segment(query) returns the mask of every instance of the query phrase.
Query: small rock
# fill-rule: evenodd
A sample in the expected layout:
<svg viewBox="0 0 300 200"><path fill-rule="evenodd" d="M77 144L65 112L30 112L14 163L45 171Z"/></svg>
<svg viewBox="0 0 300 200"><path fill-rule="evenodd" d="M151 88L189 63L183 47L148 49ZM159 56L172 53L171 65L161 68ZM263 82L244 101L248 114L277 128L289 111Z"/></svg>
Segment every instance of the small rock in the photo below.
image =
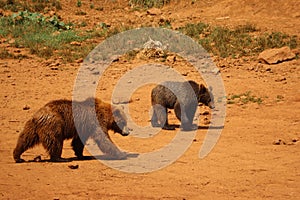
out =
<svg viewBox="0 0 300 200"><path fill-rule="evenodd" d="M272 73L272 69L269 67L265 69L267 71L265 72L269 72Z"/></svg>
<svg viewBox="0 0 300 200"><path fill-rule="evenodd" d="M206 117L205 117L203 122L205 125L209 125L210 124L210 120Z"/></svg>
<svg viewBox="0 0 300 200"><path fill-rule="evenodd" d="M287 80L283 75L282 77L277 78L276 77L275 82L281 82Z"/></svg>
<svg viewBox="0 0 300 200"><path fill-rule="evenodd" d="M37 156L34 158L34 162L41 162L41 159L42 161L40 154L39 156Z"/></svg>
<svg viewBox="0 0 300 200"><path fill-rule="evenodd" d="M255 68L252 66L248 67L249 72L250 71L253 71Z"/></svg>
<svg viewBox="0 0 300 200"><path fill-rule="evenodd" d="M279 139L277 141L276 139L273 143L273 145L285 145L286 144L283 140Z"/></svg>
<svg viewBox="0 0 300 200"><path fill-rule="evenodd" d="M152 15L161 15L162 13L162 11L160 9L156 8L152 8L147 10L147 14Z"/></svg>
<svg viewBox="0 0 300 200"><path fill-rule="evenodd" d="M55 62L50 64L49 63L49 67L56 67L60 65L61 63L58 61Z"/></svg>
<svg viewBox="0 0 300 200"><path fill-rule="evenodd" d="M134 14L136 16L139 18L140 18L144 15L143 14L137 11L135 11Z"/></svg>
<svg viewBox="0 0 300 200"><path fill-rule="evenodd" d="M29 110L30 108L30 106L26 105L23 107L23 110Z"/></svg>
<svg viewBox="0 0 300 200"><path fill-rule="evenodd" d="M76 41L73 41L69 44L76 46L81 46L81 43Z"/></svg>
<svg viewBox="0 0 300 200"><path fill-rule="evenodd" d="M167 59L168 62L174 63L176 60L176 56L172 55L173 56L168 56Z"/></svg>
<svg viewBox="0 0 300 200"><path fill-rule="evenodd" d="M53 16L56 15L56 12L52 10L53 11L49 11L50 18L51 17Z"/></svg>
<svg viewBox="0 0 300 200"><path fill-rule="evenodd" d="M7 42L10 44L14 44L15 43L15 39L12 39Z"/></svg>
<svg viewBox="0 0 300 200"><path fill-rule="evenodd" d="M183 71L182 76L188 76L189 72L184 72Z"/></svg>
<svg viewBox="0 0 300 200"><path fill-rule="evenodd" d="M294 138L293 137L292 142L295 143L300 140L296 138Z"/></svg>
<svg viewBox="0 0 300 200"><path fill-rule="evenodd" d="M115 104L127 104L131 102L131 99L129 99L125 97L118 97L120 98L116 98L112 100L112 103Z"/></svg>
<svg viewBox="0 0 300 200"><path fill-rule="evenodd" d="M77 63L82 63L83 62L83 58L80 58L74 61Z"/></svg>
<svg viewBox="0 0 300 200"><path fill-rule="evenodd" d="M296 49L290 50L296 55L300 55L300 48Z"/></svg>
<svg viewBox="0 0 300 200"><path fill-rule="evenodd" d="M216 75L221 71L217 68L216 68L211 71L211 72Z"/></svg>
<svg viewBox="0 0 300 200"><path fill-rule="evenodd" d="M205 111L200 115L209 115L209 111Z"/></svg>
<svg viewBox="0 0 300 200"><path fill-rule="evenodd" d="M283 48L269 49L268 49L260 53L258 57L259 62L265 63L268 64L276 64L281 62L288 61L294 59L295 59L296 55L293 53L289 47L281 47Z"/></svg>
<svg viewBox="0 0 300 200"><path fill-rule="evenodd" d="M78 169L79 167L79 165L69 165L67 166L71 169Z"/></svg>

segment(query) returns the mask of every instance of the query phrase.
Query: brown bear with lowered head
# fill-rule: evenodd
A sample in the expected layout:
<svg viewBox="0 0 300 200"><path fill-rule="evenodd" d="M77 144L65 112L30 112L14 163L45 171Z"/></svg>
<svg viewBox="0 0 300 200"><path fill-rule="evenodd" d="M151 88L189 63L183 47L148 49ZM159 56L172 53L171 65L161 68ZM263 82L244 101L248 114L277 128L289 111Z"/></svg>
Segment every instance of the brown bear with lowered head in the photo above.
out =
<svg viewBox="0 0 300 200"><path fill-rule="evenodd" d="M153 108L153 114L151 119L151 123L153 127L161 127L167 130L175 130L174 126L170 126L168 123L168 109L174 109L176 116L181 122L181 128L184 130L192 130L196 128L193 124L193 120L197 107L198 103L202 103L207 106L213 109L214 107L213 96L210 90L207 89L204 85L200 85L195 82L190 80L185 82L166 81L161 84L156 86L152 91L151 96L151 101Z"/></svg>
<svg viewBox="0 0 300 200"><path fill-rule="evenodd" d="M112 141L108 133L108 130L112 130L124 136L129 135L129 130L127 126L127 120L123 110L108 103L106 103L96 98L89 98L85 101L55 100L50 102L36 112L33 116L25 125L24 129L19 136L16 146L13 153L14 160L17 162L24 162L24 160L20 157L22 153L40 143L42 144L49 154L51 161L58 162L66 161L68 160L61 157L63 146L63 141L66 139L72 139L72 146L76 156L81 160L83 157L83 151L85 142L91 137L96 143L102 152L114 159L122 159L126 158L126 154L118 149Z"/></svg>

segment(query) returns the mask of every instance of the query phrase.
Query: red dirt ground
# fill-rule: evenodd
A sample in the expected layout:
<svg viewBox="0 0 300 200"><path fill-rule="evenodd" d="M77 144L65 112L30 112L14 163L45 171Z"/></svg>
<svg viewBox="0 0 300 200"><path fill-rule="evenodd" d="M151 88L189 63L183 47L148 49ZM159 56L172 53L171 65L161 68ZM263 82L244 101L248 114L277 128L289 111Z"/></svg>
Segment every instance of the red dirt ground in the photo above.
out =
<svg viewBox="0 0 300 200"><path fill-rule="evenodd" d="M299 146L300 132L300 93L299 86L300 70L300 60L298 59L275 65L260 64L256 59L249 58L237 59L225 59L215 58L217 64L220 68L227 94L238 94L250 91L258 97L263 98L263 103L231 104L227 106L225 127L217 144L211 153L202 160L197 157L207 130L203 129L198 130L194 141L186 153L170 166L154 172L139 174L125 173L109 168L97 160L75 161L70 163L32 162L16 164L11 156L18 137L25 123L37 109L50 100L64 98L71 99L74 83L81 63L64 63L54 59L45 60L29 54L27 59L6 59L0 61L1 96L0 101L1 112L0 163L0 199L7 199L299 199L300 177L300 150ZM89 28L102 21L113 26L125 24L137 27L142 24L157 26L160 19L172 19L172 27L179 27L187 23L200 22L231 27L242 24L252 23L263 32L279 31L300 36L300 3L296 0L267 0L263 1L225 0L195 1L194 5L186 1L175 1L161 9L161 15L148 15L146 11L132 11L125 1L116 1L94 2L96 8L102 6L104 11L91 10L89 6L91 1L83 1L82 9L88 14L83 16L74 15L78 9L75 2L61 1L63 9L57 12L65 21L87 22ZM126 137L111 135L116 144L123 149L134 152L148 152L159 148L168 143L176 133L171 131L163 131L151 139L138 139L131 136ZM131 117L140 125L149 125L150 85L138 89L131 98L136 100L130 103ZM117 80L124 73L124 69L143 63L137 59L130 62L115 62L111 69L119 69L109 73L96 93L107 102ZM40 154L43 160L49 158L43 148L39 146L24 152L23 159L30 160ZM65 141L62 157L74 157L69 141ZM175 65L179 70L187 71L180 59ZM0 46L12 51L18 51L6 43ZM58 63L58 71L50 68L51 63ZM69 169L69 164L80 165L78 169ZM179 124L175 117L170 115L171 123ZM275 145L272 143L280 139L286 144ZM191 72L186 78L197 79ZM204 125L203 115L199 125ZM208 109L200 106L201 112ZM21 49L23 54L27 50Z"/></svg>

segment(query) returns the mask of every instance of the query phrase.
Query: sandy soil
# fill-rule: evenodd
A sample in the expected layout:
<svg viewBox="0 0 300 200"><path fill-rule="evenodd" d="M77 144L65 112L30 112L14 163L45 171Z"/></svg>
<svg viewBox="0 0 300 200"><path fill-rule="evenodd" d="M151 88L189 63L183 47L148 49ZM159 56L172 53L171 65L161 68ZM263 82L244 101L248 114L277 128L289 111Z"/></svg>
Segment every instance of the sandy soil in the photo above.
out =
<svg viewBox="0 0 300 200"><path fill-rule="evenodd" d="M208 129L199 129L191 146L178 160L168 167L149 173L138 174L121 172L108 167L97 160L74 161L70 163L32 162L16 164L11 155L17 139L25 123L35 111L52 99L71 98L74 84L81 63L64 63L54 59L45 60L29 54L27 59L6 59L0 61L0 79L1 83L0 114L1 133L0 142L0 199L7 199L299 199L300 177L300 150L299 146L300 132L300 98L299 94L300 60L294 60L275 65L265 65L252 58L234 59L215 59L220 69L227 94L239 94L249 91L256 96L263 98L263 103L237 103L227 105L225 125L218 143L210 154L202 160L197 156ZM94 2L96 7L102 6L104 11L89 10L89 3L83 2L82 9L88 13L84 17L73 14L79 9L75 4L68 1L62 1L63 10L57 11L63 20L70 20L75 22L86 21L90 27L100 22L104 22L113 26L122 24L138 26L142 24L157 25L162 18L172 20L172 26L177 27L187 23L200 21L232 27L239 24L252 23L263 31L281 31L300 36L300 6L297 0L286 1L282 0L249 1L239 0L197 1L193 4L183 1L177 1L161 9L161 15L148 15L146 11L132 11L124 1ZM177 131L162 131L154 137L147 139L138 139L131 136L125 137L110 133L116 144L123 149L132 152L147 152L156 150L169 143ZM138 89L133 95L130 107L133 121L141 125L149 125L150 91L153 85L148 85ZM101 85L98 86L97 95L107 101L119 77L127 70L144 62L137 59L124 63L122 59L112 65ZM23 156L24 160L31 160L39 154L44 159L49 158L43 148L39 146L25 152ZM65 141L62 157L74 157L69 141ZM183 61L179 60L171 65L184 72L188 71ZM200 126L208 126L206 116L200 115ZM6 43L2 43L0 47L19 52ZM179 124L172 111L170 118L171 123ZM194 73L189 73L187 79L199 79ZM199 109L201 113L210 110L202 105ZM70 165L79 165L79 169L69 169ZM56 68L51 67L51 63L58 63ZM283 141L278 145L274 145L274 141ZM22 53L26 53L26 49L21 49Z"/></svg>

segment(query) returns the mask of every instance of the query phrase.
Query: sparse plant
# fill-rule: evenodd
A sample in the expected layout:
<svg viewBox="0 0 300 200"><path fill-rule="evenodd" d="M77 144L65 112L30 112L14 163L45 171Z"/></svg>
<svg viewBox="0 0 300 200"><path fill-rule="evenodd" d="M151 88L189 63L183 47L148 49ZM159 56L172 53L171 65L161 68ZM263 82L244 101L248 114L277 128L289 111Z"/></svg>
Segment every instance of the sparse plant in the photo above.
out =
<svg viewBox="0 0 300 200"><path fill-rule="evenodd" d="M261 97L257 97L254 95L252 95L251 91L247 91L247 92L239 94L234 94L230 95L227 99L227 104L231 104L240 103L245 104L250 103L250 102L259 104L263 103L263 99Z"/></svg>
<svg viewBox="0 0 300 200"><path fill-rule="evenodd" d="M87 13L83 11L78 11L74 14L77 15L86 15Z"/></svg>
<svg viewBox="0 0 300 200"><path fill-rule="evenodd" d="M276 102L279 102L284 100L284 96L280 95L277 95L276 98Z"/></svg>
<svg viewBox="0 0 300 200"><path fill-rule="evenodd" d="M162 7L167 4L170 3L170 0L130 0L129 3L130 6L137 7L147 8L158 7Z"/></svg>
<svg viewBox="0 0 300 200"><path fill-rule="evenodd" d="M191 37L196 39L200 39L200 35L204 33L207 30L208 26L209 25L199 22L201 23L193 24L189 23L179 29L181 31L185 34Z"/></svg>
<svg viewBox="0 0 300 200"><path fill-rule="evenodd" d="M90 9L94 9L95 7L93 3L90 4Z"/></svg>
<svg viewBox="0 0 300 200"><path fill-rule="evenodd" d="M96 10L99 11L103 11L105 9L102 7L97 7Z"/></svg>
<svg viewBox="0 0 300 200"><path fill-rule="evenodd" d="M82 4L81 0L77 0L77 5L76 3L77 7L81 7L82 5Z"/></svg>

